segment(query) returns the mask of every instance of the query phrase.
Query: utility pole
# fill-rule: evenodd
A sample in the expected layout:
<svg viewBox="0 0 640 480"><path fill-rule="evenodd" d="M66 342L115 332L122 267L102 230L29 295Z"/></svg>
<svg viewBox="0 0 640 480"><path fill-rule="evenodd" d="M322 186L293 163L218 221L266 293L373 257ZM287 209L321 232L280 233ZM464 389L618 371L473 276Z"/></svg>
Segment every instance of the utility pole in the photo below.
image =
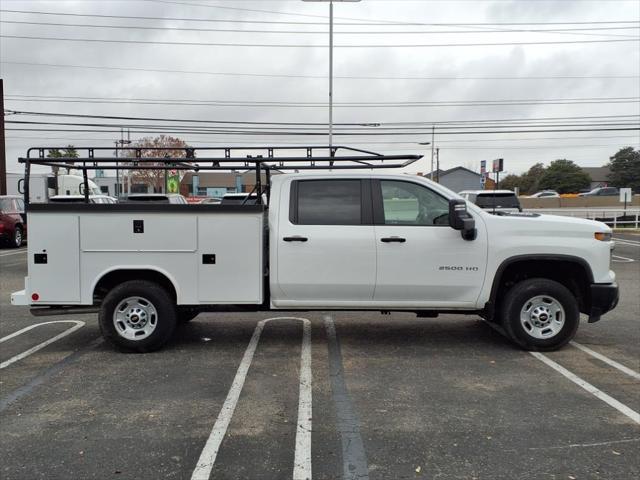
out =
<svg viewBox="0 0 640 480"><path fill-rule="evenodd" d="M430 180L434 181L434 154L435 134L435 125L432 125L432 131L431 152L431 167Z"/></svg>
<svg viewBox="0 0 640 480"><path fill-rule="evenodd" d="M440 179L440 173L439 154L439 148L440 147L436 148L436 182L439 183Z"/></svg>
<svg viewBox="0 0 640 480"><path fill-rule="evenodd" d="M0 79L0 107L1 112L0 119L0 195L7 195L7 181L6 162L5 139L4 110L4 100L3 79Z"/></svg>

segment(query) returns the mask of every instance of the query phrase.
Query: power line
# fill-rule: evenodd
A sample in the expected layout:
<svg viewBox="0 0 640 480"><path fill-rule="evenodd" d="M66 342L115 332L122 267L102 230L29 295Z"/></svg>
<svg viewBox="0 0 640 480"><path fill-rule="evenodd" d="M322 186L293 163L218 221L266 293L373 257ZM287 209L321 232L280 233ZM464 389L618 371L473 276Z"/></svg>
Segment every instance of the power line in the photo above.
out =
<svg viewBox="0 0 640 480"><path fill-rule="evenodd" d="M556 124L560 122L588 122L592 124L598 123L603 125L621 121L634 122L640 120L640 115L608 115L586 116L553 117L508 118L492 119L439 120L427 121L389 122L369 120L360 122L344 123L336 123L337 126L383 127L398 126L435 126L439 129L446 125L501 123L535 125L535 124L548 125L552 122ZM109 120L146 121L157 121L204 124L258 125L312 126L326 126L327 122L277 122L255 121L223 120L210 120L158 117L145 117L89 114L9 110L5 110L4 116L16 115L73 118L85 118Z"/></svg>
<svg viewBox="0 0 640 480"><path fill-rule="evenodd" d="M2 35L0 37L12 39L56 41L97 43L132 44L190 46L203 46L269 48L328 48L328 45L318 44L282 44L207 42L184 42L160 41L109 39L49 37L18 35ZM575 44L613 43L626 42L636 42L640 37L629 39L572 40L564 41L505 42L483 43L415 44L406 44L334 45L333 48L424 48L447 47L470 47L493 46L540 45Z"/></svg>
<svg viewBox="0 0 640 480"><path fill-rule="evenodd" d="M184 131L241 133L250 132L255 126L222 125L212 126L177 125L147 124L84 123L25 120L6 120L6 124L31 125L42 125L88 127L110 128L115 127L131 129L142 128L151 129L161 132L167 129L172 129L176 131ZM380 135L395 134L399 132L407 132L401 134L421 134L426 135L431 132L426 126L416 127L371 127L339 127L334 130L358 135L364 132L373 135ZM323 134L325 130L315 126L278 126L274 127L261 125L262 130L271 134L282 132L289 133L312 134ZM639 122L626 122L624 123L593 123L587 124L583 123L575 124L569 123L549 125L543 127L610 127L621 127L640 126ZM540 125L520 124L507 126L497 125L482 125L482 128L492 128L496 129L529 127L540 128ZM439 126L437 131L473 129L480 128L478 125L466 126L455 125L457 126Z"/></svg>
<svg viewBox="0 0 640 480"><path fill-rule="evenodd" d="M0 13L14 13L57 16L88 17L95 18L129 19L138 20L160 20L165 21L170 20L188 22L231 23L283 24L290 25L322 25L326 26L328 22L301 22L258 20L213 19L195 18L173 17L133 16L94 14L85 14L62 12L52 12L6 9L0 9ZM411 26L468 26L477 25L488 26L539 25L575 25L640 24L640 21L634 20L600 20L594 21L539 22L435 22L378 22L359 21L355 23L341 22L335 22L334 25L368 26L392 26L396 25Z"/></svg>
<svg viewBox="0 0 640 480"><path fill-rule="evenodd" d="M373 35L388 34L401 35L408 34L412 35L433 34L470 34L477 33L482 34L505 33L542 33L599 36L638 38L631 35L620 35L609 33L589 33L584 30L637 30L639 27L601 27L557 29L550 30L546 29L501 29L480 31L476 30L464 30L398 31L335 31L335 35ZM244 29L190 28L183 27L157 26L122 25L74 24L51 22L21 21L11 20L0 20L0 23L26 25L73 27L135 30L213 32L240 33L288 34L305 34L326 35L327 31L291 30L266 30Z"/></svg>
<svg viewBox="0 0 640 480"><path fill-rule="evenodd" d="M97 103L118 104L173 105L192 106L260 107L283 108L326 108L325 102L262 101L238 101L216 100L176 99L156 99L112 97L113 98L97 97L18 95L19 94L6 95L6 101L35 102L76 103L99 104ZM477 101L440 101L420 102L416 101L408 102L338 102L333 105L339 108L360 108L421 107L461 107L484 106L511 106L534 105L573 105L631 103L640 101L640 97L590 97L588 98L548 99L481 100Z"/></svg>
<svg viewBox="0 0 640 480"><path fill-rule="evenodd" d="M325 136L326 132L279 132L257 131L241 131L243 132L222 130L215 131L211 130L206 131L154 129L137 129L131 128L131 133L170 133L174 134L176 133L196 135L223 135L228 136L231 134L239 136L271 136L273 135L309 137L318 136ZM549 133L582 132L627 131L640 131L640 126L635 127L623 127L607 128L599 127L595 128L549 129L492 130L468 131L440 131L438 135L457 135L531 133ZM111 130L97 129L93 128L77 129L35 128L31 127L7 128L6 131L22 131L65 132L86 133L93 132L110 133L120 132L120 125L113 125L119 128ZM424 138L425 133L413 132L402 132L382 133L370 132L364 133L336 132L336 135L350 137L375 135L376 136L403 136L412 135Z"/></svg>
<svg viewBox="0 0 640 480"><path fill-rule="evenodd" d="M278 74L272 74L241 72L221 72L163 69L132 67L97 66L87 65L59 64L9 61L0 60L0 63L17 65L88 69L124 71L137 71L155 73L172 73L221 76L236 76L278 78L292 78L325 79L329 77L322 75ZM640 75L606 75L570 76L566 75L558 76L419 76L407 77L385 76L346 76L336 75L333 79L366 80L446 80L450 81L457 80L530 80L534 81L541 80L590 79L638 79Z"/></svg>

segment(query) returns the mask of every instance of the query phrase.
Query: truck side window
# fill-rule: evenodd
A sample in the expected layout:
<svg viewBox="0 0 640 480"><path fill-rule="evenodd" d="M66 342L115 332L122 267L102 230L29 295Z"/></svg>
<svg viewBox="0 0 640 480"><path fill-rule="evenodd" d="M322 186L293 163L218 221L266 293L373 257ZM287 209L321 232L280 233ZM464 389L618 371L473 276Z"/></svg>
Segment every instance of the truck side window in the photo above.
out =
<svg viewBox="0 0 640 480"><path fill-rule="evenodd" d="M361 180L306 180L297 182L297 216L294 215L294 223L302 225L360 225L362 221Z"/></svg>
<svg viewBox="0 0 640 480"><path fill-rule="evenodd" d="M412 225L421 226L448 225L448 217L449 205L446 199L429 189L415 183L390 180L380 180L383 204L384 218L384 225Z"/></svg>

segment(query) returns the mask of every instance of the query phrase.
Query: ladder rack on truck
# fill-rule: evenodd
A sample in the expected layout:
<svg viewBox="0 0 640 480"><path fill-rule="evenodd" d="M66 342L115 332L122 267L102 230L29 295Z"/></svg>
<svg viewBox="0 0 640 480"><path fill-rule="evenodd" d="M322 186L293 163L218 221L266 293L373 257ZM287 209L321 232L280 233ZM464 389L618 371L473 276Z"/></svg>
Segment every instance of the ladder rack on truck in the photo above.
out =
<svg viewBox="0 0 640 480"><path fill-rule="evenodd" d="M107 152L114 152L112 147L74 147L79 157L67 157L47 158L46 153L51 150L59 150L61 147L34 147L28 149L26 157L18 158L19 162L25 165L24 189L25 205L29 205L29 178L32 165L37 165L81 170L84 181L84 203L89 203L88 170L171 170L199 172L216 171L229 171L241 169L255 171L256 176L254 190L250 193L257 193L257 203L262 203L262 194L269 196L270 173L274 171L378 169L403 168L422 158L422 155L385 155L370 151L346 146L315 146L271 146L183 147L179 148L167 147L117 147L118 157L102 156ZM184 154L175 158L168 155L180 151ZM266 186L262 182L262 171L266 177ZM302 150L305 155L294 155ZM162 156L154 156L163 152L168 152Z"/></svg>

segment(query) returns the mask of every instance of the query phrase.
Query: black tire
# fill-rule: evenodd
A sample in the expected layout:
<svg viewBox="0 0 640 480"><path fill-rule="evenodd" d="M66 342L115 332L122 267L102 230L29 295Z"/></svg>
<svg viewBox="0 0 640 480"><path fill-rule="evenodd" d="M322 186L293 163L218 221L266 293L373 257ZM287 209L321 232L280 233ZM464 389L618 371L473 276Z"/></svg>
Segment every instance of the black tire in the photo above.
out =
<svg viewBox="0 0 640 480"><path fill-rule="evenodd" d="M195 318L200 314L200 311L196 309L187 307L178 307L177 314L177 320L178 324L184 324L189 322Z"/></svg>
<svg viewBox="0 0 640 480"><path fill-rule="evenodd" d="M171 337L175 329L177 321L176 309L173 299L167 291L157 284L149 281L139 280L131 280L118 285L107 294L103 301L99 315L99 323L102 334L105 339L121 351L134 352L148 352L160 349ZM125 302L128 298L139 298L144 311L144 301L152 306L139 315L134 310L134 301L130 304ZM141 322L136 325L130 325L121 319L128 315L131 321ZM119 306L125 310L120 310L120 321L114 321L116 310ZM139 339L131 337L140 333L135 328L145 328ZM146 320L143 327L140 319L144 316ZM151 330L152 325L153 330L147 333L147 329ZM128 331L129 335L125 336Z"/></svg>
<svg viewBox="0 0 640 480"><path fill-rule="evenodd" d="M553 280L542 278L535 278L522 281L510 289L501 302L500 316L502 325L511 339L523 349L535 351L549 351L559 349L568 343L574 336L578 328L580 320L580 315L578 303L571 291L561 284ZM557 302L564 312L556 313L557 318L562 317L563 322L561 326L553 327L553 315L546 314L544 309L548 304L551 311L556 304L552 302ZM536 304L542 309L540 314L534 319ZM521 314L523 310L534 315L524 314L525 320L521 322ZM536 332L540 336L546 333L547 337L543 338L536 338ZM530 302L538 297L538 302Z"/></svg>
<svg viewBox="0 0 640 480"><path fill-rule="evenodd" d="M22 246L24 239L23 234L23 230L21 226L17 225L14 230L14 234L10 242L10 246L13 248L18 248Z"/></svg>

